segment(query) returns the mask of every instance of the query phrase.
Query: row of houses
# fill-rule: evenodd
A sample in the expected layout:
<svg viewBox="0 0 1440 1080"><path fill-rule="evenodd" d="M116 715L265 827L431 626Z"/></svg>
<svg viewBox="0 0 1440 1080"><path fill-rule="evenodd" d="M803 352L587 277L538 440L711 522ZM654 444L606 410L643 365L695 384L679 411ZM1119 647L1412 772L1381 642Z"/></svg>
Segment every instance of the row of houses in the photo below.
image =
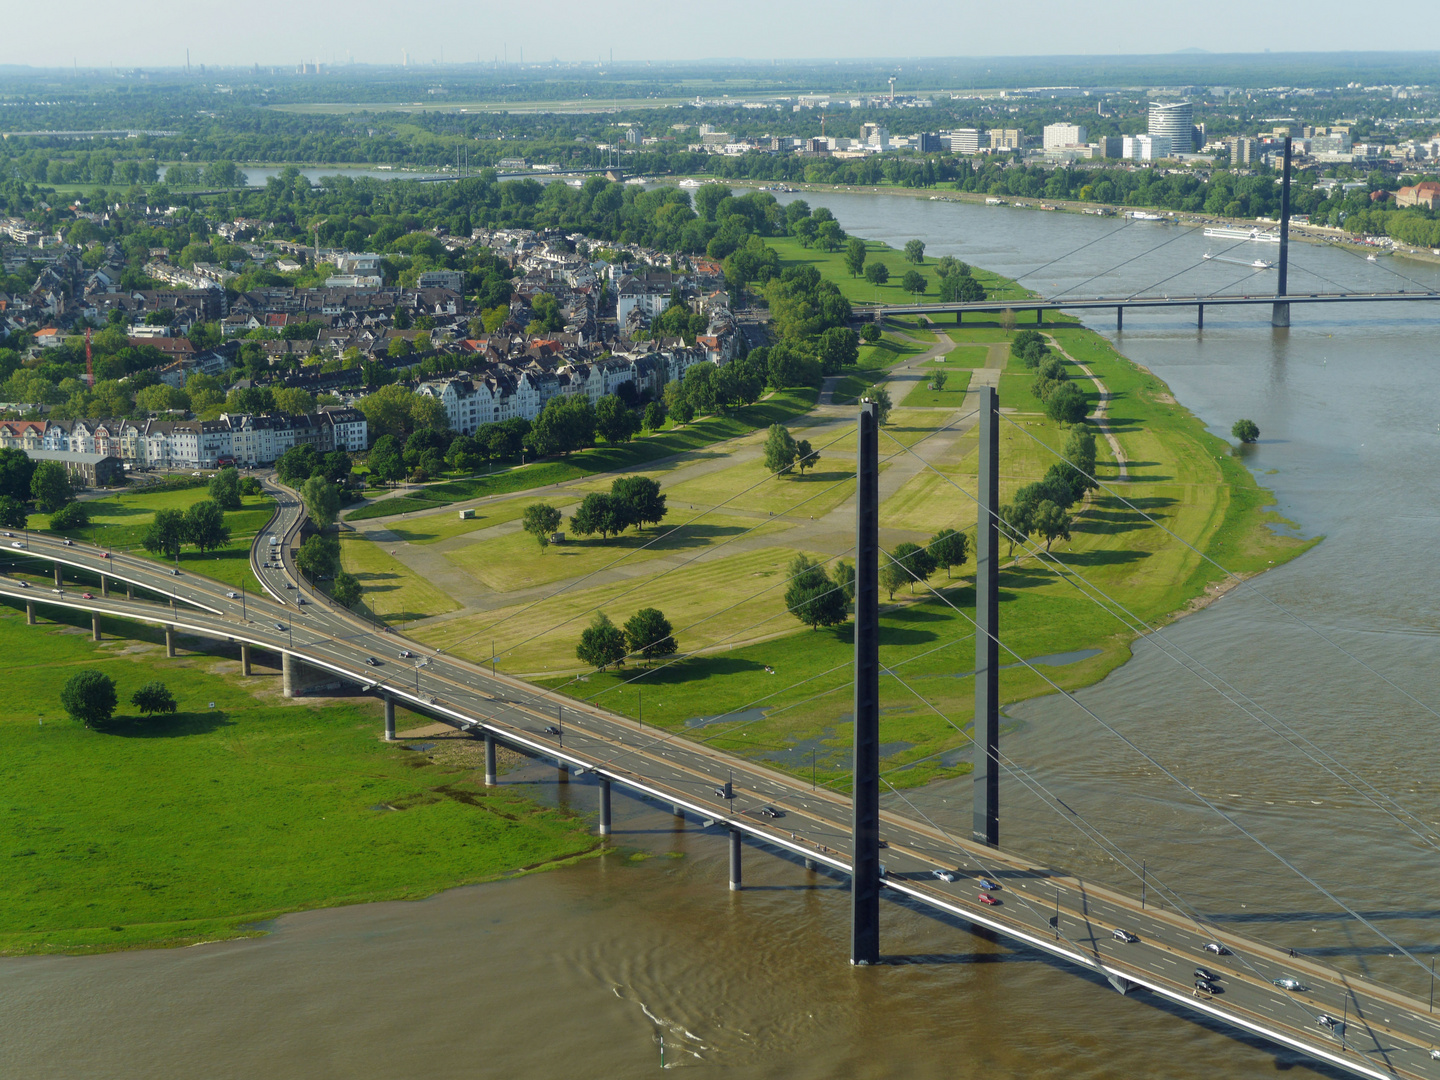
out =
<svg viewBox="0 0 1440 1080"><path fill-rule="evenodd" d="M0 421L0 447L55 453L99 455L142 467L214 467L224 458L243 465L269 464L294 446L311 445L321 454L337 450L361 452L368 448L368 427L364 413L352 408L328 407L306 415L268 414L222 414L218 420L110 419Z"/></svg>
<svg viewBox="0 0 1440 1080"><path fill-rule="evenodd" d="M489 363L473 372L463 371L419 383L415 392L437 399L444 405L449 426L458 433L469 434L486 424L519 418L533 420L553 397L584 394L593 404L630 383L638 395L648 391L658 396L666 382L680 380L688 368L699 363L718 363L704 347L685 347L682 342L658 343L640 343L634 351L584 363L566 363L551 368L536 360L522 366L506 362Z"/></svg>

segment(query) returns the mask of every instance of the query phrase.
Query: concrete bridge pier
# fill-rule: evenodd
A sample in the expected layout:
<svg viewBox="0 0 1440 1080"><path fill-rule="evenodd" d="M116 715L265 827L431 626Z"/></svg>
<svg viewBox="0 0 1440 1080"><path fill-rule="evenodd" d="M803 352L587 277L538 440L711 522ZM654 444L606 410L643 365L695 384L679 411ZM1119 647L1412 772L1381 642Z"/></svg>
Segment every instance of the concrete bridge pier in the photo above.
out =
<svg viewBox="0 0 1440 1080"><path fill-rule="evenodd" d="M53 564L54 583L57 588L63 586L62 568L62 564L58 561Z"/></svg>
<svg viewBox="0 0 1440 1080"><path fill-rule="evenodd" d="M1037 326L1043 325L1043 310L1037 307L1035 312L1036 316L1035 322Z"/></svg>
<svg viewBox="0 0 1440 1080"><path fill-rule="evenodd" d="M485 756L485 786L490 787L496 786L498 782L496 762L496 741L493 735L487 732L484 736Z"/></svg>
<svg viewBox="0 0 1440 1080"><path fill-rule="evenodd" d="M611 835L612 827L611 800L611 781L607 778L601 777L599 785L599 835L603 837Z"/></svg>
<svg viewBox="0 0 1440 1080"><path fill-rule="evenodd" d="M289 699L294 697L296 668L297 663L288 652L282 652L282 696Z"/></svg>
<svg viewBox="0 0 1440 1080"><path fill-rule="evenodd" d="M127 581L126 586L126 600L133 600L133 585Z"/></svg>
<svg viewBox="0 0 1440 1080"><path fill-rule="evenodd" d="M176 654L175 643L175 632L173 627L167 627L165 631L166 651L167 658L175 658Z"/></svg>
<svg viewBox="0 0 1440 1080"><path fill-rule="evenodd" d="M1204 305L1200 303L1197 307L1197 329L1203 330L1204 324Z"/></svg>
<svg viewBox="0 0 1440 1080"><path fill-rule="evenodd" d="M817 863L813 858L806 857L804 860L804 868L809 872L814 872L819 868Z"/></svg>
<svg viewBox="0 0 1440 1080"><path fill-rule="evenodd" d="M1117 317L1116 328L1117 332L1123 331L1123 320L1124 310L1123 306L1116 306L1116 319Z"/></svg>
<svg viewBox="0 0 1440 1080"><path fill-rule="evenodd" d="M568 784L570 777L569 766L565 761L557 759L557 767L558 773L557 782L561 784Z"/></svg>
<svg viewBox="0 0 1440 1080"><path fill-rule="evenodd" d="M672 804L672 811L673 815L677 820L677 824L683 826L685 819L685 814L682 808L677 804Z"/></svg>
<svg viewBox="0 0 1440 1080"><path fill-rule="evenodd" d="M738 829L733 828L729 829L729 887L731 891L740 891L742 887L742 851L741 834Z"/></svg>
<svg viewBox="0 0 1440 1080"><path fill-rule="evenodd" d="M240 651L242 675L249 676L253 675L250 648L248 644L242 643L240 647Z"/></svg>
<svg viewBox="0 0 1440 1080"><path fill-rule="evenodd" d="M384 701L385 741L392 742L396 740L395 727L395 702L393 697L386 695Z"/></svg>
<svg viewBox="0 0 1440 1080"><path fill-rule="evenodd" d="M1286 302L1275 302L1272 307L1272 328L1287 328L1291 326L1290 313L1290 304Z"/></svg>
<svg viewBox="0 0 1440 1080"><path fill-rule="evenodd" d="M100 576L101 597L108 598L109 594L109 581L108 576L102 573Z"/></svg>
<svg viewBox="0 0 1440 1080"><path fill-rule="evenodd" d="M92 612L92 641L99 642L102 640L102 634L100 622L100 616L97 612Z"/></svg>
<svg viewBox="0 0 1440 1080"><path fill-rule="evenodd" d="M31 601L27 601L26 606L26 619L27 625L32 626L36 625L35 604Z"/></svg>

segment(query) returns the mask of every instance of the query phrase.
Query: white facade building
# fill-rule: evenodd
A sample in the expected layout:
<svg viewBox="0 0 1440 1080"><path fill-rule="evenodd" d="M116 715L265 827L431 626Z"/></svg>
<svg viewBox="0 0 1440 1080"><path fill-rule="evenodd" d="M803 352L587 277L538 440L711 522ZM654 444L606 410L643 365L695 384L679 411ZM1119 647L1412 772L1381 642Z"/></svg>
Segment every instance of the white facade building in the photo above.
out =
<svg viewBox="0 0 1440 1080"><path fill-rule="evenodd" d="M1137 161L1156 161L1169 157L1171 153L1171 145L1168 138L1150 135L1124 136L1122 155L1125 159Z"/></svg>
<svg viewBox="0 0 1440 1080"><path fill-rule="evenodd" d="M1047 150L1086 145L1087 131L1085 126L1066 123L1045 125L1043 129L1043 149Z"/></svg>

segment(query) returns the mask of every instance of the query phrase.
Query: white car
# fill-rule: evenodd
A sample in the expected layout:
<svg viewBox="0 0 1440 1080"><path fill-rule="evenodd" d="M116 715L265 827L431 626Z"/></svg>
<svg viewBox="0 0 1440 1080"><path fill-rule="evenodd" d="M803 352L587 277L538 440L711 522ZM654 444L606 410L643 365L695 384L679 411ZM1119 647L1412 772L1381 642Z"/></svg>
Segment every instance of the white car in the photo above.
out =
<svg viewBox="0 0 1440 1080"><path fill-rule="evenodd" d="M1121 928L1115 928L1112 933L1112 937L1116 940L1126 943L1134 943L1138 941L1138 937L1131 933Z"/></svg>
<svg viewBox="0 0 1440 1080"><path fill-rule="evenodd" d="M956 874L951 871L943 869L937 869L932 871L933 876L937 879L947 882L953 882L957 880Z"/></svg>
<svg viewBox="0 0 1440 1080"><path fill-rule="evenodd" d="M11 547L15 549L24 549L25 547L24 543L18 541L11 543Z"/></svg>
<svg viewBox="0 0 1440 1080"><path fill-rule="evenodd" d="M231 590L226 593L227 598L239 598L240 594Z"/></svg>
<svg viewBox="0 0 1440 1080"><path fill-rule="evenodd" d="M1289 977L1284 977L1279 979L1273 980L1274 985L1283 989L1294 992L1305 992L1308 988L1297 980Z"/></svg>

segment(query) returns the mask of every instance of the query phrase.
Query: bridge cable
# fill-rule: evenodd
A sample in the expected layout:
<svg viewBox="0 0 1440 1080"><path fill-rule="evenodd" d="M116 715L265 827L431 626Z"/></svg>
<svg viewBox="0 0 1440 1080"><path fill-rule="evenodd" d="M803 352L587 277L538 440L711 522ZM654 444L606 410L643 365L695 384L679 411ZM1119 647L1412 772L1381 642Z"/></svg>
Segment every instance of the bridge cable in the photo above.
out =
<svg viewBox="0 0 1440 1080"><path fill-rule="evenodd" d="M1201 266L1250 241L1245 238L1222 249L1218 255L1205 257L1186 267L1148 286L1142 288L1130 294L1126 299L1132 299L1173 279Z"/></svg>
<svg viewBox="0 0 1440 1080"><path fill-rule="evenodd" d="M1096 485L1142 518L1179 542L1203 560L1219 570L1238 585L1252 592L1278 611L1285 615L1427 712L1440 720L1440 712L1430 706L1327 636L1312 624L1260 591L1249 580L1225 567L1127 499L1115 489L1094 477L1090 477ZM1056 453L1023 427L1002 414L1001 418L1051 453ZM1083 472L1061 454L1055 454L1060 461L1068 464L1078 472Z"/></svg>
<svg viewBox="0 0 1440 1080"><path fill-rule="evenodd" d="M640 582L607 599L604 603L613 603L620 598L696 561L707 554L711 554L728 544L742 538L769 523L769 518L759 521L753 526L668 568L656 576ZM595 574L622 561L618 559L604 567L569 583L554 592L536 600L482 630L478 630L453 644L451 648L472 638L493 631L495 627L586 580ZM714 506L701 512L684 524L690 524L719 509L735 499L780 476L782 472L775 472L767 475L752 485L733 494ZM504 650L509 653L581 617L597 610L601 606L597 604L522 640ZM852 477L848 476L808 496L782 512L782 517L811 501L851 481ZM956 418L917 441L917 444L944 432L977 414L978 410ZM813 453L817 455L824 450L849 437L848 429ZM625 557L637 550L642 550L673 532L673 529L654 538L641 548L633 549ZM886 458L897 457L898 453Z"/></svg>
<svg viewBox="0 0 1440 1080"><path fill-rule="evenodd" d="M1034 664L1020 656L993 635L988 635L1003 649L1055 691L1074 704L1099 725L1263 850L1329 900L1398 951L1428 975L1429 969L1405 947L1396 942L1358 911L1350 906L1226 811L1195 788L1078 699L1073 693L1065 689L1037 669ZM926 586L947 606L976 628L977 633L985 632L973 619L927 582Z"/></svg>
<svg viewBox="0 0 1440 1080"><path fill-rule="evenodd" d="M1237 709L1263 726L1430 848L1440 851L1440 846L1426 822L1293 727L1166 636L1163 626L1154 626L1053 554L1034 545L1026 550L1048 568L1052 563L1061 567L1050 571L1102 608L1134 634L1147 636L1170 659L1184 668ZM927 468L973 500L973 496L921 458ZM1278 730L1258 714L1268 717L1283 730ZM1418 831L1409 821L1422 826ZM1025 547L1026 539L1021 537L1020 544Z"/></svg>
<svg viewBox="0 0 1440 1080"><path fill-rule="evenodd" d="M781 472L775 472L736 492L717 504L701 511L681 524L670 527L639 547L630 549L623 555L600 567L521 607L493 623L450 644L452 649L472 638L494 632L496 628L540 604L574 588L596 575L616 566L637 552L642 551L725 506L732 501L779 476ZM730 542L741 538L770 522L768 518L721 543L705 549L664 573L686 566L702 555L712 552ZM539 633L534 634L507 648L508 653L594 610L590 608ZM849 476L813 494L781 513L787 513L849 481ZM850 433L845 431L812 453L818 454L848 437ZM633 587L619 595L634 591Z"/></svg>
<svg viewBox="0 0 1440 1080"><path fill-rule="evenodd" d="M1105 276L1158 250L1190 234L1201 226L1196 226L1189 229L1181 231L1171 238L1094 275L1059 293L1046 298L1054 301L1093 281Z"/></svg>
<svg viewBox="0 0 1440 1080"><path fill-rule="evenodd" d="M1112 858L1119 866L1144 883L1152 880L1157 884L1162 895L1169 898L1177 913L1187 920L1202 937L1216 938L1218 927L1214 926L1174 888L1162 878L1135 867L1136 860L1100 829L1068 805L1025 770L1001 752L1000 758L1008 773L1019 781L1046 806L1051 799L1066 812L1054 811L1074 828ZM902 686L957 731L963 730L931 702L902 679L892 674ZM943 833L944 829L887 780L886 785L918 814ZM1237 953L1232 950L1232 954L1260 981L1269 981L1244 953ZM1285 1000L1305 1012L1307 1022L1316 1019L1303 1002L1287 995ZM906 567L915 580L921 580Z"/></svg>
<svg viewBox="0 0 1440 1080"><path fill-rule="evenodd" d="M1368 264L1373 265L1394 275L1419 286L1428 293L1438 292L1436 286L1432 284L1427 284L1394 270L1388 263L1382 263L1378 258L1371 264L1369 258L1361 255L1347 246L1342 242L1336 242L1326 245L1340 250Z"/></svg>
<svg viewBox="0 0 1440 1080"><path fill-rule="evenodd" d="M1033 269L1017 275L1017 280L1026 277L1033 277L1053 265L1095 244L1108 239L1129 228L1137 223L1137 219L1130 219L1118 228L1109 231Z"/></svg>

